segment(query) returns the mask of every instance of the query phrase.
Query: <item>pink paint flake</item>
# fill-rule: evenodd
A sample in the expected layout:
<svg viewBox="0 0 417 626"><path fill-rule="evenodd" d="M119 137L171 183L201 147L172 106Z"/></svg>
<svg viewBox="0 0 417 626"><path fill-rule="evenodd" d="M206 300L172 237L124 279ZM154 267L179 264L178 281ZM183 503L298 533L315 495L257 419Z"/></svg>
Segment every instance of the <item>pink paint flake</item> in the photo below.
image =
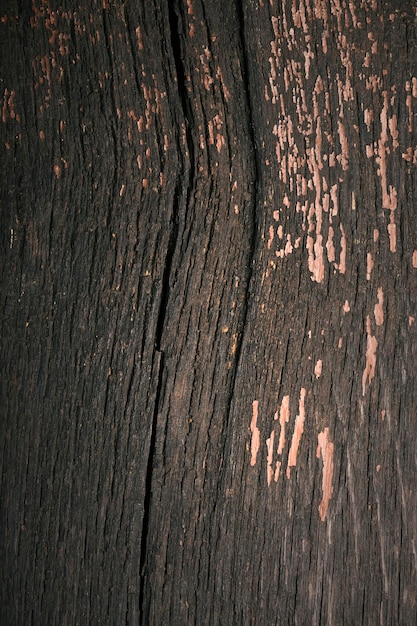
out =
<svg viewBox="0 0 417 626"><path fill-rule="evenodd" d="M274 431L272 431L270 437L266 440L267 452L267 482L268 486L270 485L273 475L274 477L274 472L272 468L273 454L274 439L275 435Z"/></svg>
<svg viewBox="0 0 417 626"><path fill-rule="evenodd" d="M318 436L318 443L316 455L318 458L322 457L323 465L322 488L322 499L319 505L318 509L321 521L325 521L327 513L329 502L332 496L333 490L332 484L333 472L333 466L334 444L329 441L329 429L327 426Z"/></svg>
<svg viewBox="0 0 417 626"><path fill-rule="evenodd" d="M274 227L271 225L269 228L269 238L267 244L268 249L270 249L272 245L274 237Z"/></svg>
<svg viewBox="0 0 417 626"><path fill-rule="evenodd" d="M331 187L330 192L330 196L333 204L333 208L331 211L331 217L337 215L338 213L338 196L337 189L338 191L338 186L339 185L335 184Z"/></svg>
<svg viewBox="0 0 417 626"><path fill-rule="evenodd" d="M252 435L251 442L251 456L250 465L253 466L256 464L257 453L258 453L260 446L260 432L257 427L258 409L258 401L253 401L252 405L253 409L252 419L250 427Z"/></svg>
<svg viewBox="0 0 417 626"><path fill-rule="evenodd" d="M338 269L341 274L345 274L346 270L346 238L344 229L342 224L340 224L341 236L341 247L340 260Z"/></svg>
<svg viewBox="0 0 417 626"><path fill-rule="evenodd" d="M137 40L138 48L139 50L143 50L144 49L142 35L141 31L140 26L138 26L135 31Z"/></svg>
<svg viewBox="0 0 417 626"><path fill-rule="evenodd" d="M289 405L290 397L291 396L287 395L283 397L281 404L279 420L280 424L280 433L278 446L277 451L278 454L282 454L286 442L285 435L286 423L290 422L289 421L290 413Z"/></svg>
<svg viewBox="0 0 417 626"><path fill-rule="evenodd" d="M308 44L308 50L303 52L303 54L305 58L305 75L307 81L309 77L309 76L311 60L314 59L314 55L311 50L310 44Z"/></svg>
<svg viewBox="0 0 417 626"><path fill-rule="evenodd" d="M322 207L320 202L321 182L317 163L313 152L311 150L308 161L309 167L313 174L314 186L316 193L315 203L310 205L310 209L307 218L310 233L316 230L316 235L315 242L311 234L307 238L306 246L308 251L308 263L309 269L312 275L311 280L318 282L322 282L324 278L324 255L323 238L321 233L322 223ZM312 217L315 216L315 225Z"/></svg>
<svg viewBox="0 0 417 626"><path fill-rule="evenodd" d="M373 121L373 110L371 109L365 109L364 112L364 121L367 127L368 133L371 129L371 125Z"/></svg>
<svg viewBox="0 0 417 626"><path fill-rule="evenodd" d="M369 281L371 277L371 275L374 265L372 254L369 251L367 254L367 262L366 279Z"/></svg>
<svg viewBox="0 0 417 626"><path fill-rule="evenodd" d="M378 156L376 157L376 161L379 166L378 174L381 176L382 200L382 204L383 208L393 211L396 209L397 203L397 190L387 183L387 167L386 156L389 151L388 147L386 147L388 140L388 118L387 114L388 108L388 95L386 91L383 92L384 100L384 105L380 115L381 127L381 134L378 143Z"/></svg>
<svg viewBox="0 0 417 626"><path fill-rule="evenodd" d="M381 287L379 287L377 292L378 302L375 306L374 309L374 314L377 327L382 325L384 321L383 300L383 291Z"/></svg>
<svg viewBox="0 0 417 626"><path fill-rule="evenodd" d="M341 146L341 163L343 171L348 169L349 156L348 143L345 129L343 124L338 120L338 128L339 138Z"/></svg>
<svg viewBox="0 0 417 626"><path fill-rule="evenodd" d="M409 117L408 124L408 128L409 132L412 132L413 120L412 98L410 94L409 93L406 97L406 105L408 109L408 119Z"/></svg>
<svg viewBox="0 0 417 626"><path fill-rule="evenodd" d="M323 281L324 277L323 247L322 242L322 238L321 234L318 234L315 242L312 236L308 236L306 246L309 254L308 257L308 261L309 269L312 275L311 278L314 281L319 283Z"/></svg>
<svg viewBox="0 0 417 626"><path fill-rule="evenodd" d="M225 145L225 141L224 136L219 133L217 133L216 138L216 147L219 154L221 151L222 146Z"/></svg>
<svg viewBox="0 0 417 626"><path fill-rule="evenodd" d="M274 477L274 481L277 482L279 478L279 476L281 465L281 461L276 461L276 467Z"/></svg>
<svg viewBox="0 0 417 626"><path fill-rule="evenodd" d="M366 145L365 149L367 158L369 159L373 157L374 155L374 149L373 145Z"/></svg>
<svg viewBox="0 0 417 626"><path fill-rule="evenodd" d="M378 344L376 337L372 336L371 331L371 324L370 317L368 314L366 323L367 339L366 358L366 362L365 367L362 378L362 388L363 396L365 395L366 387L366 383L370 384L374 378L376 365L376 352Z"/></svg>
<svg viewBox="0 0 417 626"><path fill-rule="evenodd" d="M327 255L329 263L330 262L334 262L336 257L336 254L334 245L333 240L334 234L334 230L332 226L329 226L328 235L328 239L326 245Z"/></svg>
<svg viewBox="0 0 417 626"><path fill-rule="evenodd" d="M323 363L321 359L318 359L315 365L314 372L317 379L320 378L320 377L322 373L322 369Z"/></svg>
<svg viewBox="0 0 417 626"><path fill-rule="evenodd" d="M393 220L393 214L391 214L391 221L389 225L388 223L387 230L389 235L390 249L392 253L396 252L396 225Z"/></svg>
<svg viewBox="0 0 417 626"><path fill-rule="evenodd" d="M289 233L287 236L287 241L285 247L284 252L286 256L292 253L293 251L293 247L291 241L291 236Z"/></svg>
<svg viewBox="0 0 417 626"><path fill-rule="evenodd" d="M417 268L417 250L415 250L413 251L412 260L412 266L413 268Z"/></svg>
<svg viewBox="0 0 417 626"><path fill-rule="evenodd" d="M388 119L388 125L393 141L393 147L394 151L398 148L399 144L398 139L397 120L397 117L398 116L394 115L392 117Z"/></svg>
<svg viewBox="0 0 417 626"><path fill-rule="evenodd" d="M306 389L302 387L300 393L299 408L299 412L296 417L293 436L289 453L288 461L287 474L287 478L290 478L290 473L291 467L296 467L296 460L299 446L304 427L305 415L305 401Z"/></svg>
<svg viewBox="0 0 417 626"><path fill-rule="evenodd" d="M417 149L415 149L413 154L413 147L409 146L406 151L406 152L402 154L402 158L407 161L410 162L412 161L414 165L415 164L417 163Z"/></svg>

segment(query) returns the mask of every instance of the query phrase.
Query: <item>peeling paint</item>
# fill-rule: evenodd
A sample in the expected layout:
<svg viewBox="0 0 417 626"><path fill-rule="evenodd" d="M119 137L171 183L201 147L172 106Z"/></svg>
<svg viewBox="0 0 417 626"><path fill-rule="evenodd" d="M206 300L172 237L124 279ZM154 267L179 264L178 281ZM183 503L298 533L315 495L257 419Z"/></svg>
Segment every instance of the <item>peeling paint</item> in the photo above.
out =
<svg viewBox="0 0 417 626"><path fill-rule="evenodd" d="M348 170L349 157L348 142L346 134L345 127L339 119L338 124L338 128L339 138L341 146L342 151L340 156L340 160L343 170Z"/></svg>
<svg viewBox="0 0 417 626"><path fill-rule="evenodd" d="M333 241L334 235L334 230L332 226L329 226L328 235L328 239L326 245L327 255L329 263L330 262L334 262L336 258L336 253Z"/></svg>
<svg viewBox="0 0 417 626"><path fill-rule="evenodd" d="M359 262L359 276L369 282L378 277L384 255L383 244L393 253L397 251L397 229L400 225L397 206L404 191L398 187L402 179L398 167L410 173L409 163L417 162L417 151L406 131L408 120L410 133L414 128L417 91L417 78L410 76L405 89L399 87L389 65L384 66L388 49L375 22L376 1L357 6L354 0L310 3L303 0L284 1L277 9L277 3L270 0L271 12L271 37L269 54L265 55L263 98L269 126L271 149L264 155L273 181L274 171L279 183L274 191L284 199L265 226L264 244L268 251L268 267L280 267L279 260L292 253L301 234L302 262L307 265L311 280L317 283L332 279L335 270L343 276L350 272L351 257ZM351 176L344 176L355 153L365 156L373 160L367 164L368 173L377 172L376 195L371 191L366 201L377 205L366 235L357 231L362 212L367 211L362 193ZM374 377L378 342L371 332L371 322L376 336L384 322L384 292L379 286L377 303L373 302L367 320L366 366L362 376L362 390L364 394ZM315 20L321 20L322 50L311 45L314 36L311 30ZM320 62L328 52L336 53L338 67L324 66ZM358 94L362 114L352 116L351 100ZM417 249L409 255L408 265L417 270ZM339 305L345 314L351 310L349 302L343 298ZM354 28L364 29L362 45L353 33ZM394 24L400 15L396 9L389 18ZM345 338L340 338L338 347L346 346ZM372 57L379 52L382 65ZM373 226L383 224L381 232ZM349 208L358 214L356 221ZM353 66L360 70L353 75ZM402 235L398 230L398 242Z"/></svg>
<svg viewBox="0 0 417 626"><path fill-rule="evenodd" d="M388 223L387 230L389 235L390 249L392 253L396 252L396 225L393 221L393 213L391 213L391 220L392 220L389 225Z"/></svg>
<svg viewBox="0 0 417 626"><path fill-rule="evenodd" d="M377 294L378 302L374 308L374 313L375 321L377 326L381 326L383 324L384 320L383 301L384 301L382 288L381 287L377 289Z"/></svg>
<svg viewBox="0 0 417 626"><path fill-rule="evenodd" d="M260 446L260 432L257 426L258 412L258 401L254 400L252 404L253 411L252 416L251 426L250 427L252 435L251 442L251 456L250 465L253 466L256 464L257 454L259 450Z"/></svg>
<svg viewBox="0 0 417 626"><path fill-rule="evenodd" d="M290 478L290 473L291 467L296 467L296 462L298 450L302 434L303 434L305 417L305 401L306 389L302 387L300 392L299 407L299 412L296 417L293 435L290 449L289 453L287 471L287 478Z"/></svg>
<svg viewBox="0 0 417 626"><path fill-rule="evenodd" d="M318 509L321 521L325 521L327 514L329 502L333 493L332 481L333 475L333 466L334 444L329 441L329 429L327 426L318 436L318 444L316 454L317 458L322 457L323 464L322 487L322 499L319 505Z"/></svg>
<svg viewBox="0 0 417 626"><path fill-rule="evenodd" d="M269 237L267 245L268 249L270 249L272 245L274 237L274 227L271 225L269 228Z"/></svg>
<svg viewBox="0 0 417 626"><path fill-rule="evenodd" d="M272 468L273 455L274 439L275 435L274 431L272 431L269 438L266 440L267 452L267 482L268 486L269 486L274 475L274 472Z"/></svg>
<svg viewBox="0 0 417 626"><path fill-rule="evenodd" d="M142 51L144 48L143 44L143 40L140 26L138 26L135 30L138 47L138 50Z"/></svg>
<svg viewBox="0 0 417 626"><path fill-rule="evenodd" d="M341 224L340 223L341 239L341 246L340 259L338 269L341 274L345 274L346 270L346 237L343 225Z"/></svg>
<svg viewBox="0 0 417 626"><path fill-rule="evenodd" d="M367 254L367 260L366 279L369 281L371 277L371 275L374 265L372 254L369 251Z"/></svg>
<svg viewBox="0 0 417 626"><path fill-rule="evenodd" d="M318 359L315 365L314 372L317 379L320 378L320 377L322 373L322 367L323 363L321 359Z"/></svg>
<svg viewBox="0 0 417 626"><path fill-rule="evenodd" d="M283 398L281 403L279 420L280 426L280 433L278 446L277 453L281 455L283 451L285 444L286 440L285 435L286 423L289 423L290 413L289 404L290 400L290 396L286 394Z"/></svg>
<svg viewBox="0 0 417 626"><path fill-rule="evenodd" d="M370 317L368 314L366 321L367 342L366 355L366 362L365 367L362 378L362 392L364 397L366 389L367 382L370 386L375 374L376 360L376 352L378 345L376 338L371 334L371 324Z"/></svg>
<svg viewBox="0 0 417 626"><path fill-rule="evenodd" d="M274 481L277 482L279 478L279 476L281 465L281 461L277 460L276 463L276 467L274 475Z"/></svg>
<svg viewBox="0 0 417 626"><path fill-rule="evenodd" d="M16 92L13 90L8 91L7 87L4 92L3 99L3 104L1 108L1 114L2 122L6 123L9 118L18 122L20 121L20 116L15 110L15 101L14 103Z"/></svg>

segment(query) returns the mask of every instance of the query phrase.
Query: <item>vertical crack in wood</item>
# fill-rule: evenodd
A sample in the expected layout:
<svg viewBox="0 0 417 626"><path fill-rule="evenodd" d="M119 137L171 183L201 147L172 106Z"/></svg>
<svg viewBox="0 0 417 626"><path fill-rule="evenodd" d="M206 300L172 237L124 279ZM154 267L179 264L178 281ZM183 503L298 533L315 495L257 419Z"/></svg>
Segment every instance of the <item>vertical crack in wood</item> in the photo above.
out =
<svg viewBox="0 0 417 626"><path fill-rule="evenodd" d="M169 230L169 239L163 276L161 301L158 316L155 337L155 346L157 350L161 350L161 341L164 328L169 296L174 253L177 246L179 226L179 216L183 205L187 206L193 189L195 172L194 163L194 145L192 135L192 126L193 118L191 104L187 92L184 66L182 57L181 40L181 33L178 9L175 2L169 2L168 7L171 45L175 66L178 95L182 111L182 117L185 128L186 151L184 155L181 144L181 131L178 135L178 153L180 161L180 167L174 193L173 206Z"/></svg>
<svg viewBox="0 0 417 626"><path fill-rule="evenodd" d="M192 133L194 118L192 106L188 93L181 41L184 36L180 22L181 10L178 6L178 2L169 1L168 4L171 44L175 64L178 95L181 104L183 119L185 126L186 155L184 155L179 145L179 151L182 170L180 174L186 194L187 204L188 204L192 190L194 189L195 169L195 151Z"/></svg>
<svg viewBox="0 0 417 626"><path fill-rule="evenodd" d="M235 360L235 374L228 399L227 408L227 423L229 418L236 380L236 373L239 367L244 336L249 309L251 290L251 285L253 277L257 242L257 219L258 187L260 183L260 171L259 154L257 148L254 127L254 113L253 109L249 75L249 62L247 48L244 11L241 2L237 0L235 4L241 52L241 63L243 90L248 118L248 133L249 141L252 147L252 165L254 177L252 196L252 216L251 231L249 239L248 266L246 281L246 288L243 306L241 326L242 331L236 345Z"/></svg>
<svg viewBox="0 0 417 626"><path fill-rule="evenodd" d="M149 444L149 451L147 463L145 484L144 501L144 507L141 538L140 562L139 609L139 625L143 626L148 623L148 617L145 610L145 590L146 572L147 544L149 531L150 515L150 507L152 492L152 483L154 456L156 445L156 437L158 414L161 393L163 365L163 353L157 350L155 352L156 363L154 366L157 372L157 387L154 408L154 413L151 428Z"/></svg>
<svg viewBox="0 0 417 626"><path fill-rule="evenodd" d="M174 191L173 206L169 229L169 236L164 268L163 272L161 294L160 304L157 319L155 334L155 349L161 352L161 343L162 335L164 330L170 290L170 282L171 278L174 253L176 249L178 237L179 219L179 215L181 199L181 182L178 181Z"/></svg>
<svg viewBox="0 0 417 626"><path fill-rule="evenodd" d="M180 15L177 3L168 2L168 11L172 52L175 64L176 78L179 99L181 106L182 116L185 132L185 146L181 145L184 137L180 127L177 136L179 161L180 167L175 186L169 230L169 235L162 280L161 297L155 332L155 353L157 360L158 378L153 417L151 428L145 486L143 523L141 539L139 608L140 614L139 622L141 626L149 623L149 604L145 598L146 570L152 491L152 486L157 434L158 416L163 394L162 389L162 383L164 367L164 354L161 346L169 304L170 288L172 280L174 254L177 248L179 233L180 214L188 206L193 188L195 175L194 158L195 153L192 135L192 127L193 119L191 103L187 95L185 73L182 55L181 42Z"/></svg>

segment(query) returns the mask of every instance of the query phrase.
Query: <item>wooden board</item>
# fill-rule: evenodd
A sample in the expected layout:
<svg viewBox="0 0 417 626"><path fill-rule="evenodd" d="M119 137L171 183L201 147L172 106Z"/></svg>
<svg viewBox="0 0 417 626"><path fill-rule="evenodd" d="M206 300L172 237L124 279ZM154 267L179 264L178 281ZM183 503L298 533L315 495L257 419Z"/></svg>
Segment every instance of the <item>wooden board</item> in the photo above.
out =
<svg viewBox="0 0 417 626"><path fill-rule="evenodd" d="M91 1L72 7L38 0L29 3L5 2L0 17L2 110L0 122L2 275L1 304L2 447L0 509L2 530L1 622L7 624L413 624L417 619L415 584L417 561L416 453L417 261L416 170L417 58L416 15L411 3L290 0L252 0L218 3L211 0Z"/></svg>

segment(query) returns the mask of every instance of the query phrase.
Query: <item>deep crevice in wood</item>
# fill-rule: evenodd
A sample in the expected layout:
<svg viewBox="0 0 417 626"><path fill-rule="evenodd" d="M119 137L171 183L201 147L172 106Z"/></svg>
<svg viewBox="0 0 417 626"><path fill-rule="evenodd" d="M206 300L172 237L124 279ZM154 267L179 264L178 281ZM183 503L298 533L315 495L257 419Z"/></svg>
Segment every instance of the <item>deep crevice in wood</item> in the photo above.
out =
<svg viewBox="0 0 417 626"><path fill-rule="evenodd" d="M192 135L193 119L191 104L187 96L186 81L181 49L181 36L178 9L175 3L168 3L170 34L172 50L176 71L176 80L185 128L186 154L183 153L184 148L181 144L182 138L180 128L178 134L178 150L180 166L174 193L171 218L169 228L169 238L162 280L161 297L155 332L155 353L159 359L159 366L158 385L155 400L155 406L151 429L145 488L143 521L141 543L139 609L141 626L149 623L148 606L145 595L147 553L151 506L153 474L158 416L161 400L162 375L164 368L164 354L161 345L167 315L172 277L173 260L177 245L179 233L179 216L185 200L186 206L190 203L191 194L194 187L194 147Z"/></svg>
<svg viewBox="0 0 417 626"><path fill-rule="evenodd" d="M169 239L165 261L162 283L161 297L155 333L155 349L161 352L161 340L165 325L165 321L170 290L170 281L172 270L172 264L178 238L178 218L180 207L180 199L181 191L179 187L181 183L179 181L174 193L172 214L171 218L170 227Z"/></svg>
<svg viewBox="0 0 417 626"><path fill-rule="evenodd" d="M260 172L259 155L257 149L254 128L254 114L250 89L249 72L249 63L247 51L248 49L245 32L245 20L243 8L239 0L235 3L238 22L239 37L241 46L241 64L243 83L244 88L243 93L246 101L246 105L248 116L248 129L250 142L253 150L252 157L252 164L254 175L251 212L252 218L249 246L248 264L246 280L246 288L242 318L242 330L237 345L235 355L236 372L239 367L244 335L250 302L252 280L255 262L255 255L257 244L257 219L256 215L258 198L258 186L260 183ZM235 375L228 399L227 415L229 415L234 392Z"/></svg>
<svg viewBox="0 0 417 626"><path fill-rule="evenodd" d="M164 364L164 357L163 353L159 351L155 351L155 357L158 361L157 367L158 369L158 379L155 399L154 412L151 429L149 447L149 452L147 464L145 484L144 503L144 508L141 539L140 564L139 608L140 621L138 626L143 626L149 623L146 613L145 590L146 574L147 544L149 529L152 489L153 466L155 453L156 441L156 430L160 401L162 382L162 376Z"/></svg>
<svg viewBox="0 0 417 626"><path fill-rule="evenodd" d="M176 2L168 2L171 43L176 72L178 94L181 105L185 127L186 149L188 154L189 168L187 186L187 200L189 200L190 194L194 186L194 159L195 155L194 142L192 135L192 130L195 126L192 108L192 104L188 95L186 75L184 65L183 55L181 43L183 36L180 20L181 14ZM183 158L183 169L182 173L185 179L187 160ZM181 146L179 146L180 153L182 156Z"/></svg>
<svg viewBox="0 0 417 626"><path fill-rule="evenodd" d="M187 96L186 81L181 49L179 16L177 12L176 3L168 3L169 15L170 35L173 55L176 71L176 79L179 99L181 103L183 118L185 125L186 147L187 155L183 154L181 147L181 131L178 137L178 150L181 167L178 176L173 201L173 207L170 228L169 240L163 276L161 300L155 336L155 346L157 350L161 350L161 341L164 328L168 301L169 297L173 258L177 244L179 228L179 218L183 196L184 194L188 205L194 184L194 146L191 131L193 124L193 117L191 111L191 105Z"/></svg>
<svg viewBox="0 0 417 626"><path fill-rule="evenodd" d="M4 256L2 374L5 382L1 505L3 564L0 624L290 624L353 623L416 624L415 569L415 375L417 324L417 243L415 226L417 78L414 11L395 3L269 2L221 3L193 0L122 5L108 0L77 4L77 11L51 10L49 2L3 9L0 30L7 52L0 61L3 77L0 155L4 163L2 229ZM288 465L301 410L298 398L305 397L305 419L295 464ZM260 446L252 466L252 444Z"/></svg>

